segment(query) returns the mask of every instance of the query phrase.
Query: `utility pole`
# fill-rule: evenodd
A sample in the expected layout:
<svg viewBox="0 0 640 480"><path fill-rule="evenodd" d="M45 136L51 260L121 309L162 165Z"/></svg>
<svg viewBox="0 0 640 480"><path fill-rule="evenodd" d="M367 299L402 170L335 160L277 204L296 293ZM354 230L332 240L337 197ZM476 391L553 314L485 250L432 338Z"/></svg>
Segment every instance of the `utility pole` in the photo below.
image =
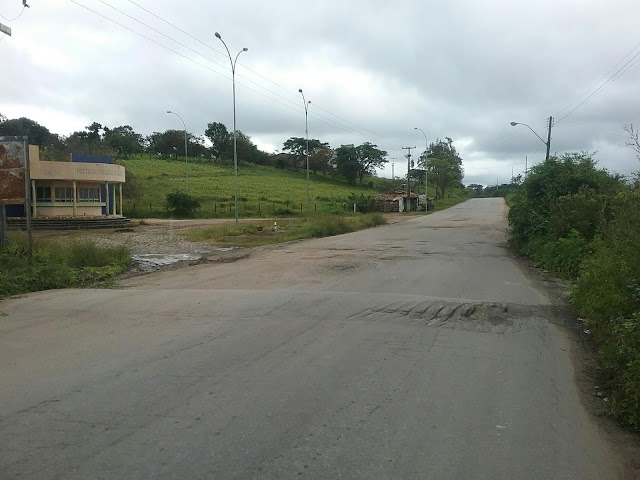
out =
<svg viewBox="0 0 640 480"><path fill-rule="evenodd" d="M514 181L514 176L513 165L511 168L512 172L511 173L511 182L513 185Z"/></svg>
<svg viewBox="0 0 640 480"><path fill-rule="evenodd" d="M402 147L403 150L408 150L407 159L408 170L407 171L407 210L405 211L409 212L410 210L411 203L410 198L411 192L410 181L411 159L411 149L415 149L417 147L415 146L409 146L405 147Z"/></svg>
<svg viewBox="0 0 640 480"><path fill-rule="evenodd" d="M392 171L392 179L395 180L395 175L394 171L395 161L396 158L394 156L392 159L391 157Z"/></svg>
<svg viewBox="0 0 640 480"><path fill-rule="evenodd" d="M550 149L551 131L553 124L553 118L551 115L548 120L548 138L546 144L547 149L546 152L546 160L549 160L550 153Z"/></svg>
<svg viewBox="0 0 640 480"><path fill-rule="evenodd" d="M528 169L528 156L525 156L525 174L524 176L526 181Z"/></svg>

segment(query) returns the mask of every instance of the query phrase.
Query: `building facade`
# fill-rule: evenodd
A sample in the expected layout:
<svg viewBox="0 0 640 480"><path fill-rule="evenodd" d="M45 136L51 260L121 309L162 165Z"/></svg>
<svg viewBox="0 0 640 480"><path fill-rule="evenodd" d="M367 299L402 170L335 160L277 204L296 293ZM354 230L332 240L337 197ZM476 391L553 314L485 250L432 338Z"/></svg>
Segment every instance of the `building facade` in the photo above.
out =
<svg viewBox="0 0 640 480"><path fill-rule="evenodd" d="M125 170L123 166L115 165L110 157L95 156L82 154L72 154L70 162L40 161L38 146L29 145L29 167L31 194L31 212L33 218L57 217L61 218L86 218L123 216L122 185L125 181ZM8 216L24 216L24 206L17 205L8 205Z"/></svg>

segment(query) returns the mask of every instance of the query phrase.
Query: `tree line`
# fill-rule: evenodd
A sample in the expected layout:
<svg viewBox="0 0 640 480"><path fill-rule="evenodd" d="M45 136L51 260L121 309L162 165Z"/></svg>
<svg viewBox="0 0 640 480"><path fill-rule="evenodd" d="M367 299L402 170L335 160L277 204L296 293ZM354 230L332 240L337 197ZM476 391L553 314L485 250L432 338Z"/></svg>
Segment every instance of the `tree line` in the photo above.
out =
<svg viewBox="0 0 640 480"><path fill-rule="evenodd" d="M28 135L30 143L40 145L42 158L46 160L64 160L73 152L112 156L125 160L137 155L152 155L165 159L184 156L185 134L183 130L170 129L145 136L137 132L129 125L111 127L95 122L67 136L52 133L44 126L26 117L10 119L0 115L0 135ZM309 167L312 173L344 178L349 184L362 183L389 162L388 153L372 143L366 142L359 145L349 144L333 148L329 144L318 139L308 139ZM454 189L462 187L463 172L462 161L450 137L432 142L427 151L420 154L417 161L411 160L410 179L422 185L425 181L425 158L429 186L435 190L437 197L443 197ZM291 137L284 142L280 152L273 154L260 150L248 134L237 131L237 154L240 162L283 169L301 170L306 168L307 139L301 137ZM233 162L233 133L221 122L210 122L201 136L187 131L187 157L226 164Z"/></svg>

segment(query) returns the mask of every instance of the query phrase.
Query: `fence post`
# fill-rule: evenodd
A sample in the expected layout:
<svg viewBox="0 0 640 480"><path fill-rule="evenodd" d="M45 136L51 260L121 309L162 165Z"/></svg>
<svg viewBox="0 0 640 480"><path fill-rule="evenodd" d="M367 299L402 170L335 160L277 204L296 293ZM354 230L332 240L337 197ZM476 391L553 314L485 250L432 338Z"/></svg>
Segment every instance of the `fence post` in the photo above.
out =
<svg viewBox="0 0 640 480"><path fill-rule="evenodd" d="M317 205L318 204L314 203L314 211L317 211Z"/></svg>
<svg viewBox="0 0 640 480"><path fill-rule="evenodd" d="M262 212L261 211L261 204L258 204L258 213Z"/></svg>
<svg viewBox="0 0 640 480"><path fill-rule="evenodd" d="M217 211L217 205L218 204L214 203L214 213L218 212Z"/></svg>
<svg viewBox="0 0 640 480"><path fill-rule="evenodd" d="M303 205L301 202L300 207L301 213L303 210Z"/></svg>
<svg viewBox="0 0 640 480"><path fill-rule="evenodd" d="M151 214L152 211L152 204L150 203L149 206L149 210Z"/></svg>

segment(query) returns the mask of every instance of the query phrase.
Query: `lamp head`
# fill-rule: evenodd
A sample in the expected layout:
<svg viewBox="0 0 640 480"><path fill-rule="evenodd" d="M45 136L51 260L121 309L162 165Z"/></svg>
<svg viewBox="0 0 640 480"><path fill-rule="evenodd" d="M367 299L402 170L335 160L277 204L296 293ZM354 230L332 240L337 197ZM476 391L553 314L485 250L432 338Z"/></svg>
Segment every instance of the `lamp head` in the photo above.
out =
<svg viewBox="0 0 640 480"><path fill-rule="evenodd" d="M299 91L301 93L304 91L300 88Z"/></svg>
<svg viewBox="0 0 640 480"><path fill-rule="evenodd" d="M248 50L247 46L246 48L245 46L242 50L242 51L247 52Z"/></svg>
<svg viewBox="0 0 640 480"><path fill-rule="evenodd" d="M512 122L514 121L510 122L511 127L512 126L515 126L519 124L516 122Z"/></svg>
<svg viewBox="0 0 640 480"><path fill-rule="evenodd" d="M221 39L221 35L217 32L215 32L215 37L218 37L216 38Z"/></svg>
<svg viewBox="0 0 640 480"><path fill-rule="evenodd" d="M173 112L169 110L168 109L166 113L169 114L171 114Z"/></svg>

